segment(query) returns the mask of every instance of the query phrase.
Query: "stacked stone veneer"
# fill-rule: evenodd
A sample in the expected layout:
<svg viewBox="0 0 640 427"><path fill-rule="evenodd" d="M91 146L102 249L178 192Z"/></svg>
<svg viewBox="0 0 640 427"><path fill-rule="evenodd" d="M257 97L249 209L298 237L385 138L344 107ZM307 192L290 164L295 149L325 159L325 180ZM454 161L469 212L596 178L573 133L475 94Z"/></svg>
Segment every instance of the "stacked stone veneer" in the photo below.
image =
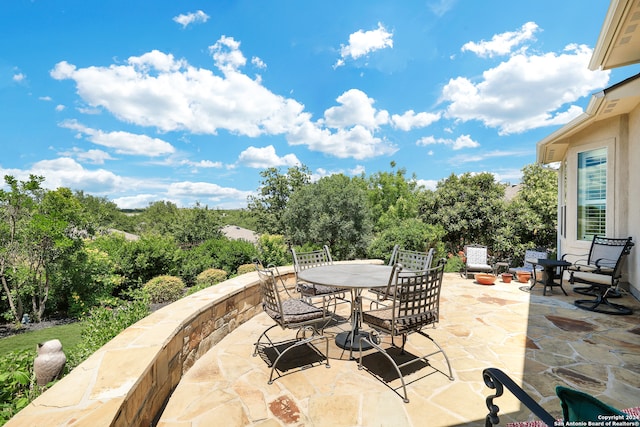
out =
<svg viewBox="0 0 640 427"><path fill-rule="evenodd" d="M122 332L16 415L5 425L10 427L21 426L149 426L156 419L173 390L196 360L237 327L261 311L261 298L257 273L247 273L188 296L153 313ZM292 267L282 267L279 272L288 279L293 279Z"/></svg>

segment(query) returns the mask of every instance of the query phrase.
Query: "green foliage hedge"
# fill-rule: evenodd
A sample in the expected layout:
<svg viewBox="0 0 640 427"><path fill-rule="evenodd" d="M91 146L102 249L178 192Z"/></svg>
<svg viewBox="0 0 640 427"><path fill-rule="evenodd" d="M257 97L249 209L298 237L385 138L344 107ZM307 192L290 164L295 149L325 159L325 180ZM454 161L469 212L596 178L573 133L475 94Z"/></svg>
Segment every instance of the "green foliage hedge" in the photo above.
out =
<svg viewBox="0 0 640 427"><path fill-rule="evenodd" d="M149 295L151 303L168 303L176 301L183 296L185 286L183 281L178 277L166 275L162 275L154 278L147 282L143 287L144 291Z"/></svg>
<svg viewBox="0 0 640 427"><path fill-rule="evenodd" d="M247 273L256 271L256 268L254 264L252 263L250 264L244 264L238 267L237 272L238 275L241 275Z"/></svg>
<svg viewBox="0 0 640 427"><path fill-rule="evenodd" d="M227 272L220 269L211 268L202 272L197 276L196 281L196 286L202 287L206 287L214 285L223 281L227 279Z"/></svg>

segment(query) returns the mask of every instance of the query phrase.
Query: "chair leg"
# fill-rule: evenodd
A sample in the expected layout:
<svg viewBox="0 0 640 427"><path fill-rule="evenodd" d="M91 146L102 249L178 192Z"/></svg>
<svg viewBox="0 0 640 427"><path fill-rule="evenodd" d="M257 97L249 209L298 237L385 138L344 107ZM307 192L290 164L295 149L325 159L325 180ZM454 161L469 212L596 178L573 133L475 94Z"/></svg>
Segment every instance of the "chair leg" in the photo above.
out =
<svg viewBox="0 0 640 427"><path fill-rule="evenodd" d="M375 348L388 359L395 369L401 381L404 396L402 400L406 403L409 403L405 380L401 372L401 368L420 361L428 362L428 358L441 352L445 359L449 373L448 377L452 382L454 379L450 362L447 355L439 344L431 337L427 334L421 331L417 331L417 333L428 339L436 346L438 350L417 358L408 361L399 365L395 361L388 353L388 352L379 345L373 339L369 339L365 336L361 337L359 341L359 356L358 369L360 370L364 369L363 360L363 352L362 343L364 342ZM403 335L403 342L401 351L404 355L404 345L407 339L407 335ZM436 368L434 369L444 374L445 373ZM393 344L393 335L392 337L392 346ZM430 363L429 365L433 367Z"/></svg>
<svg viewBox="0 0 640 427"><path fill-rule="evenodd" d="M269 344L273 346L274 345L273 341L269 338L267 334L268 332L269 331L277 326L279 326L278 324L274 324L268 328L264 331L262 333L256 342L255 341L254 348L253 357L257 356L258 352L258 348L261 343L262 338L265 337L269 343Z"/></svg>
<svg viewBox="0 0 640 427"><path fill-rule="evenodd" d="M409 403L409 401L405 383L404 378L400 370L400 368L389 354L382 347L370 340L364 336L359 339L359 356L358 369L361 370L365 368L362 363L363 359L363 350L362 345L363 341L368 344L375 348L388 359L395 369L397 374L401 381L404 396L402 400L406 403Z"/></svg>
<svg viewBox="0 0 640 427"><path fill-rule="evenodd" d="M286 354L291 350L302 345L310 344L315 341L325 341L325 352L324 356L326 361L326 368L330 368L330 364L328 355L329 353L329 340L326 336L313 333L311 337L298 340L292 345L288 347L282 352L278 352L277 348L274 346L278 355L276 359L273 363L271 367L269 381L268 379L268 384L272 384L275 379L273 377L278 363L282 358ZM295 335L298 336L299 332ZM301 368L305 370L305 367ZM315 331L315 328L312 329Z"/></svg>
<svg viewBox="0 0 640 427"><path fill-rule="evenodd" d="M625 306L608 301L608 295L609 291L614 289L610 288L605 290L599 288L593 300L589 300L583 299L574 301L574 305L585 310L614 315L629 315L633 313L633 310Z"/></svg>

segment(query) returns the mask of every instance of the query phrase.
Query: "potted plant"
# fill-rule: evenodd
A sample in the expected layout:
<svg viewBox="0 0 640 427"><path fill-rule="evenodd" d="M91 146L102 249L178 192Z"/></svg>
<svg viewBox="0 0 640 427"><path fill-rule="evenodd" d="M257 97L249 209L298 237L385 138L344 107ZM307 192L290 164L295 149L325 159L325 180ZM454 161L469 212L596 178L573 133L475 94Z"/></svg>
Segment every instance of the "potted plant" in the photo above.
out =
<svg viewBox="0 0 640 427"><path fill-rule="evenodd" d="M512 281L513 275L510 273L502 273L501 278L502 276L502 281L505 283L509 283Z"/></svg>
<svg viewBox="0 0 640 427"><path fill-rule="evenodd" d="M528 282L531 278L531 272L525 271L520 271L518 272L517 273L517 277L519 282L524 283Z"/></svg>

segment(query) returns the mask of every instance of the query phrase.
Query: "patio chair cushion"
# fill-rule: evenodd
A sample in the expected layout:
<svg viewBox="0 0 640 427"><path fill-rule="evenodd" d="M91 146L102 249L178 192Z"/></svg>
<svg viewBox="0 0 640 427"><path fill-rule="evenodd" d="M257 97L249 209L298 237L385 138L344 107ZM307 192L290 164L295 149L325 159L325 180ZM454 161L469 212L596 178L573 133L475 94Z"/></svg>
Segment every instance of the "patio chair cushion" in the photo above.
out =
<svg viewBox="0 0 640 427"><path fill-rule="evenodd" d="M431 311L412 316L396 317L395 334L401 334L406 331L418 329L422 326L433 324L437 319L437 314ZM372 326L377 327L387 331L392 331L392 317L393 315L392 308L382 308L384 309L366 311L362 313L362 320Z"/></svg>
<svg viewBox="0 0 640 427"><path fill-rule="evenodd" d="M305 283L299 283L299 291L304 295L326 295L333 294L346 291L345 289L328 286L322 285L313 285Z"/></svg>
<svg viewBox="0 0 640 427"><path fill-rule="evenodd" d="M322 309L314 306L304 301L297 299L289 299L281 302L284 315L283 323L296 323L316 319L321 319L324 313ZM274 319L280 319L280 313L272 310L265 306L264 309L267 314Z"/></svg>
<svg viewBox="0 0 640 427"><path fill-rule="evenodd" d="M587 272L579 271L573 271L573 279L578 281L604 285L609 286L611 285L611 276L603 274Z"/></svg>

